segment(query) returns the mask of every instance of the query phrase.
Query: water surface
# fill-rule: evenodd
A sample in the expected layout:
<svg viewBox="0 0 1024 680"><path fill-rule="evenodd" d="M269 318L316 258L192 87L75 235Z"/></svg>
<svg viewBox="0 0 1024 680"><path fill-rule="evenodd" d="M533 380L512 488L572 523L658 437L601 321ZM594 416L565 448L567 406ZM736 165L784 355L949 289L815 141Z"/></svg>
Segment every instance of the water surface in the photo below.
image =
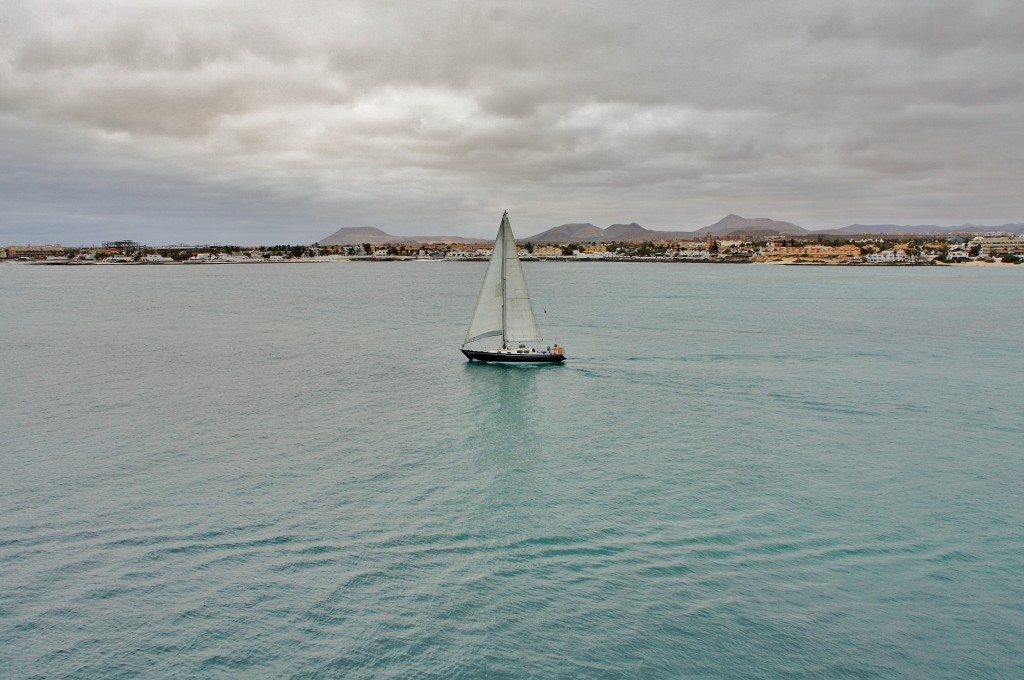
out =
<svg viewBox="0 0 1024 680"><path fill-rule="evenodd" d="M501 367L467 363L458 351L484 269L481 263L352 263L307 265L88 267L0 266L0 414L0 666L7 677L895 677L1019 677L1024 675L1024 471L1020 351L1024 328L1024 269L832 268L602 263L525 264L545 338L568 347L565 365Z"/></svg>

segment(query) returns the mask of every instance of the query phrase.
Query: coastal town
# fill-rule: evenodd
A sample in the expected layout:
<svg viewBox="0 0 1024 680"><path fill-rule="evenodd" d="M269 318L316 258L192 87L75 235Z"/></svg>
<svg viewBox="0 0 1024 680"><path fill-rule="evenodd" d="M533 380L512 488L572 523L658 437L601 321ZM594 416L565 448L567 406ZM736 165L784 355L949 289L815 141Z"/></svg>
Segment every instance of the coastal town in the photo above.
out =
<svg viewBox="0 0 1024 680"><path fill-rule="evenodd" d="M753 240L710 237L698 240L594 241L555 243L518 242L520 257L525 260L560 261L738 263L763 263L796 265L899 266L977 264L1018 264L1024 262L1024 236L1005 233L962 235L903 237L881 236L841 239L785 237ZM492 242L382 243L251 246L181 244L150 246L131 240L105 241L100 246L18 245L0 247L0 262L53 265L139 265L367 261L472 261L490 258Z"/></svg>

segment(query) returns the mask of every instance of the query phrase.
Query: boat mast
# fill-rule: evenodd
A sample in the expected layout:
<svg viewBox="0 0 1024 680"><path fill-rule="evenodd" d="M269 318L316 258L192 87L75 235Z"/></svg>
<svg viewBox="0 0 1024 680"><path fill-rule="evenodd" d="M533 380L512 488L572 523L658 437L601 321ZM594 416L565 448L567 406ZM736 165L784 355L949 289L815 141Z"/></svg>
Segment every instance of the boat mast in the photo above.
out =
<svg viewBox="0 0 1024 680"><path fill-rule="evenodd" d="M505 227L507 220L507 211L505 209L499 231L499 236L503 246L501 250L502 257L501 268L502 317L502 348L506 350L507 344L506 329L507 325L506 318L506 300L507 296L506 289L506 265L507 255L505 252Z"/></svg>

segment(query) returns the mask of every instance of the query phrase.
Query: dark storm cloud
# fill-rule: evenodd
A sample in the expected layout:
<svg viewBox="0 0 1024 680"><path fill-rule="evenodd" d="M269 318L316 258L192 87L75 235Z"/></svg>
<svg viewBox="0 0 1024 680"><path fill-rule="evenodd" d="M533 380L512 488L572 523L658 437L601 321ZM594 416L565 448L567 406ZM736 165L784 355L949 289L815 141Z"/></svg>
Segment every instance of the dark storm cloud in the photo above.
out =
<svg viewBox="0 0 1024 680"><path fill-rule="evenodd" d="M13 2L0 9L0 188L0 242L89 242L118 235L156 241L312 241L341 226L369 224L397 233L488 233L499 209L512 208L522 235L568 221L638 221L652 228L696 229L729 212L776 217L812 227L871 221L958 223L1020 221L1023 127L1018 113L1024 97L1024 6L1009 2L782 1L741 3L701 0L689 2L597 3L490 2L402 3Z"/></svg>

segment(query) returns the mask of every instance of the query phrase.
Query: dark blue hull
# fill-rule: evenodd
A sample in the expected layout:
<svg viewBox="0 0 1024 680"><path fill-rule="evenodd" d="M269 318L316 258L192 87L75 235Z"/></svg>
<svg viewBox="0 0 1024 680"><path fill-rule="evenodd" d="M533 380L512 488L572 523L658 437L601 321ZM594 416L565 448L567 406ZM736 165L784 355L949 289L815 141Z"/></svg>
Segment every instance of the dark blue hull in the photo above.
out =
<svg viewBox="0 0 1024 680"><path fill-rule="evenodd" d="M565 360L565 356L561 354L556 354L533 352L518 354L513 351L508 353L503 352L483 351L473 350L461 348L462 353L471 361L475 360L485 362L520 363L558 363Z"/></svg>

